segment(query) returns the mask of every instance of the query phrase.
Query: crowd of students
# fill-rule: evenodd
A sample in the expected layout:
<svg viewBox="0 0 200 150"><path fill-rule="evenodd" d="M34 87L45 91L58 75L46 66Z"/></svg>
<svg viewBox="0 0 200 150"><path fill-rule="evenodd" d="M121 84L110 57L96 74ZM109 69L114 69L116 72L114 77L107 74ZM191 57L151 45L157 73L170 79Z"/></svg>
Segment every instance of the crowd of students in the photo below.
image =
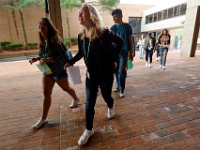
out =
<svg viewBox="0 0 200 150"><path fill-rule="evenodd" d="M78 141L79 146L87 143L89 139L94 133L93 123L95 112L95 106L99 88L108 108L107 116L108 120L114 118L115 114L114 107L114 100L112 96L112 89L115 75L116 81L116 87L113 92L119 92L119 95L122 99L125 95L127 71L127 61L132 61L135 56L135 48L133 39L131 26L127 23L123 22L123 15L121 9L115 9L112 13L114 24L110 29L103 27L101 17L96 8L88 4L83 4L79 12L79 21L82 27L82 31L78 35L78 53L73 57L66 55L66 49L64 46L62 38L59 35L57 30L48 18L42 18L39 25L39 37L40 41L39 45L40 51L39 56L30 59L30 65L38 61L41 66L45 64L50 68L51 73L44 72L42 77L43 93L44 97L43 102L43 112L41 118L31 128L35 130L39 129L48 122L48 114L51 104L52 99L51 96L54 85L57 83L63 91L67 92L73 99L69 107L72 108L77 107L80 100L77 95L74 89L69 86L68 75L66 69L74 64L82 58L84 59L86 70L86 75L85 90L86 95L85 128L83 133ZM160 65L165 70L166 58L170 42L170 36L165 28L159 37L157 43L150 33L146 39L142 34L137 44L139 47L141 59L145 58L147 66L151 67L153 54L156 46L157 54L159 51L160 61Z"/></svg>

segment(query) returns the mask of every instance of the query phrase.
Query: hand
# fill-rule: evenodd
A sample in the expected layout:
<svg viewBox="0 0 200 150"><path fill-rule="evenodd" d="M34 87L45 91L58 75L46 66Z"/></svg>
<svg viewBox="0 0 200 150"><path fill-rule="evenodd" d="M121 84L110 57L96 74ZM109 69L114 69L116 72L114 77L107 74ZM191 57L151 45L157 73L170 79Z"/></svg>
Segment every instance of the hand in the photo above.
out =
<svg viewBox="0 0 200 150"><path fill-rule="evenodd" d="M133 61L133 57L135 57L133 55L129 55L128 57L128 61L129 60Z"/></svg>
<svg viewBox="0 0 200 150"><path fill-rule="evenodd" d="M38 58L33 58L29 60L29 62L31 65L35 62L38 61Z"/></svg>
<svg viewBox="0 0 200 150"><path fill-rule="evenodd" d="M71 64L67 63L64 65L64 69L67 70L67 67L71 66L69 65Z"/></svg>
<svg viewBox="0 0 200 150"><path fill-rule="evenodd" d="M42 60L41 58L39 63L42 65L47 62L47 59L46 58L42 58Z"/></svg>
<svg viewBox="0 0 200 150"><path fill-rule="evenodd" d="M117 66L117 62L114 62L114 69L117 69L118 65Z"/></svg>

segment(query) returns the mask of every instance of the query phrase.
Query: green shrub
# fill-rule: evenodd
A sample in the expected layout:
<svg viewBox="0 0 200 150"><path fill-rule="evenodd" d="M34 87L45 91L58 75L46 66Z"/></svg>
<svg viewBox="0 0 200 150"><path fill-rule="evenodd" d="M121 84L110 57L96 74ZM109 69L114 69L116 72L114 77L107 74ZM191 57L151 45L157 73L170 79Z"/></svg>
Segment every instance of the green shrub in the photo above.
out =
<svg viewBox="0 0 200 150"><path fill-rule="evenodd" d="M73 37L72 39L71 37L71 44L73 45L77 45L78 43L78 38L77 37Z"/></svg>
<svg viewBox="0 0 200 150"><path fill-rule="evenodd" d="M37 45L39 44L35 43L28 43L28 47L33 48L37 48Z"/></svg>
<svg viewBox="0 0 200 150"><path fill-rule="evenodd" d="M1 46L5 46L9 44L11 44L11 42L6 41L2 41L1 43L0 41L1 45Z"/></svg>
<svg viewBox="0 0 200 150"><path fill-rule="evenodd" d="M23 44L21 43L12 43L5 46L7 49L13 49L22 48L23 46Z"/></svg>
<svg viewBox="0 0 200 150"><path fill-rule="evenodd" d="M64 37L64 41L63 42L65 46L69 46L69 40L65 38Z"/></svg>

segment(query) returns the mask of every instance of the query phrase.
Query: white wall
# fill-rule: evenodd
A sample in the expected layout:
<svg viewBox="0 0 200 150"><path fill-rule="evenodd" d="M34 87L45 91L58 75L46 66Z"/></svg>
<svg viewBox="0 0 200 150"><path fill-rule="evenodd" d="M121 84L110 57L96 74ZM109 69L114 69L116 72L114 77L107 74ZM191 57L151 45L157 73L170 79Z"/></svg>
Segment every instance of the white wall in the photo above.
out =
<svg viewBox="0 0 200 150"><path fill-rule="evenodd" d="M145 24L145 18L146 16L163 10L176 6L180 4L186 3L189 0L174 0L169 2L164 5L162 4L149 9L144 11L143 17L142 20L141 30L142 32L153 31L160 30L164 28L170 29L181 28L184 26L185 19L185 15L179 16L172 18L160 21L155 22L153 23Z"/></svg>
<svg viewBox="0 0 200 150"><path fill-rule="evenodd" d="M170 0L169 2L169 0L165 2L161 2L161 4L159 5L144 11L144 14L145 16L159 11L169 8L176 6L180 4L186 3L188 0Z"/></svg>
<svg viewBox="0 0 200 150"><path fill-rule="evenodd" d="M142 24L141 31L144 32L152 31L161 30L164 28L171 29L179 28L183 28L184 26L185 19L185 15L177 17L176 17L169 19L164 20L152 23L146 24L145 23L145 17L143 16L142 20Z"/></svg>

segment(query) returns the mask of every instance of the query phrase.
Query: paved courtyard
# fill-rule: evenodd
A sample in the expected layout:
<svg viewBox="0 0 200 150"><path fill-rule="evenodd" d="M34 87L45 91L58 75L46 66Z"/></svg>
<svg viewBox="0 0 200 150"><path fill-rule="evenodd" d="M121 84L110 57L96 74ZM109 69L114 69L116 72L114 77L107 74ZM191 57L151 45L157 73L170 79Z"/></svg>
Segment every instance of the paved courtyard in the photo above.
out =
<svg viewBox="0 0 200 150"><path fill-rule="evenodd" d="M82 84L72 86L76 91L81 100L79 107L72 109L67 108L71 101L71 97L60 89L56 84L52 97L53 99L49 114L49 123L41 129L34 132L30 131L30 127L39 119L42 111L42 95L41 76L35 65L29 65L27 60L10 62L0 62L0 150L75 150L82 149L86 150L90 149L95 150L185 150L200 150L200 53L198 50L196 58L186 58L180 57L179 51L170 51L168 57L166 70L158 69L159 63L154 60L152 69L144 66L145 62L137 57L134 62L134 68L128 71L127 84L125 93L126 95L123 99L119 97L118 93L112 93L115 100L115 107L116 115L115 119L108 120L106 116L107 108L100 94L95 108L96 112L94 123L95 134L86 146L79 147L77 142L84 129L85 115L85 90L84 86L85 74L85 67L82 60L76 64L80 66L82 78Z"/></svg>

